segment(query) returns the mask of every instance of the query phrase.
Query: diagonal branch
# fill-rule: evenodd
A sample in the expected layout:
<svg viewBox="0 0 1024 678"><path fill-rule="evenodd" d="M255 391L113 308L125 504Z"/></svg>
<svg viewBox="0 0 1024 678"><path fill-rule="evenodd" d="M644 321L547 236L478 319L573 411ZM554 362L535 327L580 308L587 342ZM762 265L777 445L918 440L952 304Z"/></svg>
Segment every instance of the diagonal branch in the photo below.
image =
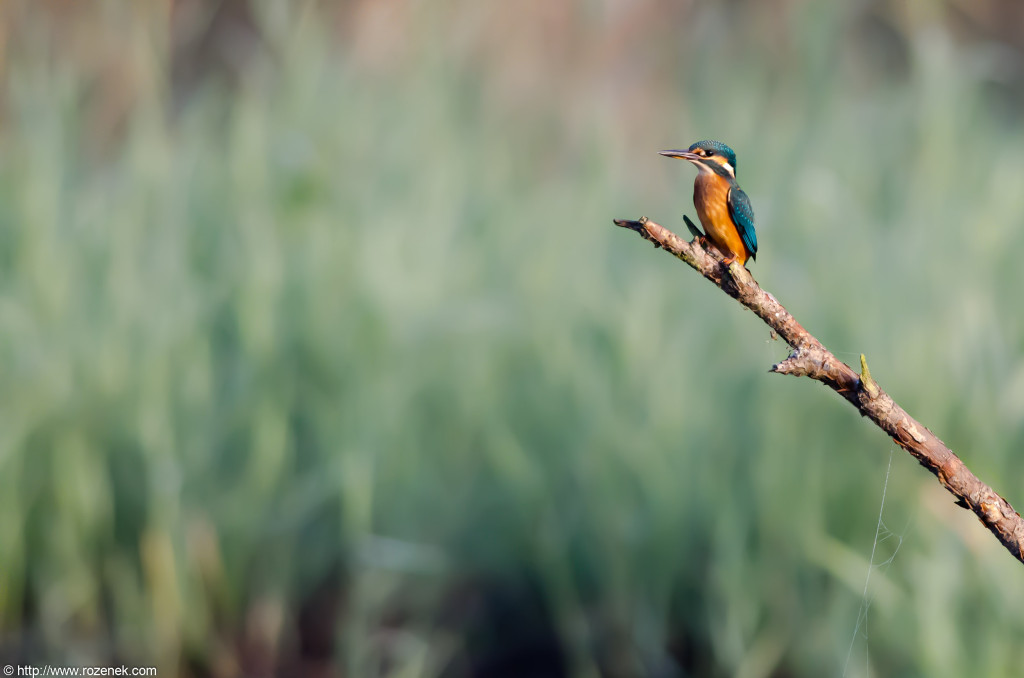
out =
<svg viewBox="0 0 1024 678"><path fill-rule="evenodd" d="M937 477L940 483L957 498L957 504L972 511L1015 558L1024 563L1024 521L1008 502L975 476L966 466L939 438L909 415L884 392L871 377L866 361L862 355L860 374L839 360L797 322L795 318L769 293L763 290L744 267L735 262L728 268L717 254L704 249L696 238L689 242L643 216L639 221L615 220L615 225L635 231L645 239L675 255L758 316L793 349L789 357L771 368L771 372L809 377L821 382L841 395Z"/></svg>

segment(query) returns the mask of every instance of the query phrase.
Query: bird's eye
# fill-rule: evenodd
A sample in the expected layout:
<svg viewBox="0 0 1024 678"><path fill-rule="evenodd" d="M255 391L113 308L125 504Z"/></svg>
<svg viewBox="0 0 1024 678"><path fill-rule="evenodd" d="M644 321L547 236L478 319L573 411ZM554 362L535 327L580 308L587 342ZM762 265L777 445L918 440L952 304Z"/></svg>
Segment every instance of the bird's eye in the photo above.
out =
<svg viewBox="0 0 1024 678"><path fill-rule="evenodd" d="M712 157L714 155L713 151L707 150L704 151L704 156L708 158Z"/></svg>

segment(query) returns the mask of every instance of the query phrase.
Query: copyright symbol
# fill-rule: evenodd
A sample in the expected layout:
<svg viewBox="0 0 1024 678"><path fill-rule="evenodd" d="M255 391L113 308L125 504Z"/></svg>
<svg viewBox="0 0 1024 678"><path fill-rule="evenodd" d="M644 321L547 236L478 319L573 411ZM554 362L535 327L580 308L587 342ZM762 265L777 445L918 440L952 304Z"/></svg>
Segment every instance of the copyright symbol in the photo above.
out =
<svg viewBox="0 0 1024 678"><path fill-rule="evenodd" d="M6 665L4 668L4 675L6 676L10 676L14 674L14 667L11 665Z"/></svg>

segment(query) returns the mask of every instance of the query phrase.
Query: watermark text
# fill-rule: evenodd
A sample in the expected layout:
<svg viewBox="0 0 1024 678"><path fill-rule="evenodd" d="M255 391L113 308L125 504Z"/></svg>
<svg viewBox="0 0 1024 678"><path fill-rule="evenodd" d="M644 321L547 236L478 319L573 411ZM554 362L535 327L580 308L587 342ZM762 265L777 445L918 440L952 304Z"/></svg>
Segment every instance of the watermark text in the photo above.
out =
<svg viewBox="0 0 1024 678"><path fill-rule="evenodd" d="M5 677L18 676L27 676L31 677L48 676L157 676L156 667L129 667L124 665L116 666L56 666L48 665L5 665L2 672Z"/></svg>

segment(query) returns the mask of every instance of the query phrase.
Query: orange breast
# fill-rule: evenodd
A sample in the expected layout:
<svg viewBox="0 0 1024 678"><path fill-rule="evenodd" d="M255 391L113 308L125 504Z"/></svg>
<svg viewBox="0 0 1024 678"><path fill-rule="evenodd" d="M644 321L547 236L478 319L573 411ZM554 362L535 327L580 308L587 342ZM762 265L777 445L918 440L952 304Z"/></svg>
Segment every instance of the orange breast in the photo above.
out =
<svg viewBox="0 0 1024 678"><path fill-rule="evenodd" d="M701 171L695 180L694 189L694 202L698 215L706 234L713 245L727 258L734 258L744 265L749 255L738 230L730 215L727 202L730 185L728 181L716 174L707 174Z"/></svg>

